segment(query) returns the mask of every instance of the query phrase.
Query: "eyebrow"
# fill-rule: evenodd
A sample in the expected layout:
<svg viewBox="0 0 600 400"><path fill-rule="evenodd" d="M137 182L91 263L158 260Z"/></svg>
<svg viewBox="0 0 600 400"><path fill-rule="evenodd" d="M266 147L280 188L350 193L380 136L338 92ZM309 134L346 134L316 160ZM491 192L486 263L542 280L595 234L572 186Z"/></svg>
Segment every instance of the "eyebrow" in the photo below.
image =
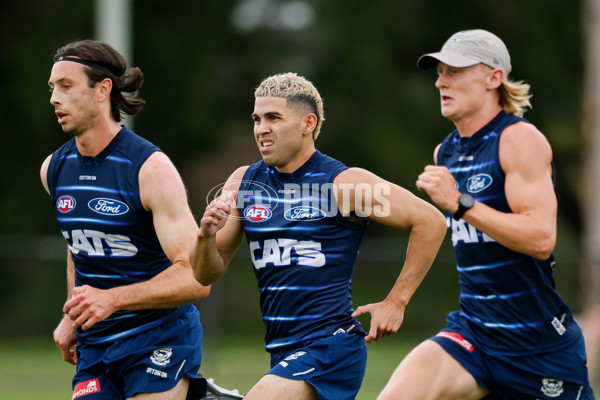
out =
<svg viewBox="0 0 600 400"><path fill-rule="evenodd" d="M277 111L269 111L264 113L263 112L264 116L282 116L283 114ZM257 117L260 115L256 113L252 113L251 116L252 118Z"/></svg>
<svg viewBox="0 0 600 400"><path fill-rule="evenodd" d="M49 87L51 85L58 84L64 81L72 81L72 79L67 77L63 77L53 82L50 79L48 82Z"/></svg>

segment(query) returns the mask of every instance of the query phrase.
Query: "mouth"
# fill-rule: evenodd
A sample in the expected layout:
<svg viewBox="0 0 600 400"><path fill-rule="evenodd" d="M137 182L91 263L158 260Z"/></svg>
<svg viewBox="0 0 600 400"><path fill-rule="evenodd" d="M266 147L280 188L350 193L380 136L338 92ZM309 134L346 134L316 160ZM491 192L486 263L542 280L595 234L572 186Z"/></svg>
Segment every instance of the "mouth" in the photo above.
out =
<svg viewBox="0 0 600 400"><path fill-rule="evenodd" d="M264 149L266 149L272 146L275 143L271 140L267 140L269 139L265 140L260 140L259 143L261 150Z"/></svg>
<svg viewBox="0 0 600 400"><path fill-rule="evenodd" d="M442 104L446 104L453 100L453 98L449 96L443 95L441 95L440 98L441 98L441 102Z"/></svg>
<svg viewBox="0 0 600 400"><path fill-rule="evenodd" d="M58 111L55 111L55 116L56 114L57 118L59 124L63 124L64 123L66 118L68 114L65 113L61 111L56 110Z"/></svg>

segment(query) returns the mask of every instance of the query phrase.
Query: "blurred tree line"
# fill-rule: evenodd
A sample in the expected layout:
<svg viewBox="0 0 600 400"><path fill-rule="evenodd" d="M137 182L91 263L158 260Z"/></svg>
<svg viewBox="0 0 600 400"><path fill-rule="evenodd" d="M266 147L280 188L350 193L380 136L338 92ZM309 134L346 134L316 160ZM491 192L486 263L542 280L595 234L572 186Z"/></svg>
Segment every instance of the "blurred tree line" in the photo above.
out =
<svg viewBox="0 0 600 400"><path fill-rule="evenodd" d="M223 182L237 166L259 160L252 135L253 90L265 76L291 70L305 76L316 85L324 99L326 121L316 147L350 166L364 167L414 192L417 175L432 159L433 149L454 126L440 115L438 93L434 87L435 71L418 71L416 61L421 54L439 50L447 38L458 30L482 27L503 38L512 56L513 78L531 83L533 109L524 115L544 132L554 148L559 202L558 278L565 277L567 297L577 309L577 251L580 241L581 110L583 63L582 14L580 0L431 1L285 0L185 0L179 1L133 0L133 64L143 70L146 79L140 93L148 102L135 121L134 130L161 147L173 160L188 187L191 207L197 217L203 212L210 189ZM0 9L0 128L3 132L0 153L4 166L0 171L0 269L5 290L0 309L0 335L49 333L60 318L60 307L64 298L64 263L53 254L65 251L45 245L44 237L60 237L50 201L39 181L39 168L45 157L69 139L57 124L46 88L56 49L73 40L94 38L94 1L59 0L1 0ZM402 235L372 224L370 236L386 238ZM383 287L369 277L378 294L388 290L389 278ZM395 254L391 244L373 252ZM433 284L434 293L444 293Z"/></svg>

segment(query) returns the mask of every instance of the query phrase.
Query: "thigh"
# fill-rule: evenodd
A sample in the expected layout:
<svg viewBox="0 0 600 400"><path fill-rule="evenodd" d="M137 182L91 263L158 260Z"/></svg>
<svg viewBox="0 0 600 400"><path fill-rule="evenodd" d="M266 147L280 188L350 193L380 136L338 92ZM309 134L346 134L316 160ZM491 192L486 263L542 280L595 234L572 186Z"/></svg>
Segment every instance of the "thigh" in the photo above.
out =
<svg viewBox="0 0 600 400"><path fill-rule="evenodd" d="M283 399L306 400L317 400L316 390L309 384L306 381L283 378L277 375L267 374L261 378L257 384L244 396L244 400L279 400Z"/></svg>
<svg viewBox="0 0 600 400"><path fill-rule="evenodd" d="M405 399L440 400L444 399L469 400L481 399L490 392L478 384L473 376L455 359L449 354L436 342L427 340L416 347L405 357L394 372L378 398L378 400L386 400L391 399L400 400Z"/></svg>
<svg viewBox="0 0 600 400"><path fill-rule="evenodd" d="M128 400L185 400L187 396L189 385L189 378L182 378L173 388L167 391L159 393L141 393L127 399Z"/></svg>

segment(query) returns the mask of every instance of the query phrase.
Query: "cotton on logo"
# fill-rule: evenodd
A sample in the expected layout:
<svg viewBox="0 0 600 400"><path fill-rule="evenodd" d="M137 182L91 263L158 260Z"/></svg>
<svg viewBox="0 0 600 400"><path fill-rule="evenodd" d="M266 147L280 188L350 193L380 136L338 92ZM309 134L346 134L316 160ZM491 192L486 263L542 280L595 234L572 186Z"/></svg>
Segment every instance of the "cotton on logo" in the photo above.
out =
<svg viewBox="0 0 600 400"><path fill-rule="evenodd" d="M244 211L244 217L248 220L252 222L262 222L267 220L273 215L270 209L264 206L258 205L253 205L248 207Z"/></svg>
<svg viewBox="0 0 600 400"><path fill-rule="evenodd" d="M59 197L59 198L56 203L56 207L60 213L67 213L71 211L75 208L76 203L75 199L71 196L67 195Z"/></svg>
<svg viewBox="0 0 600 400"><path fill-rule="evenodd" d="M72 400L76 399L83 396L94 393L101 392L100 384L99 383L99 379L95 378L96 379L92 379L85 381L81 382L75 386L72 398Z"/></svg>

